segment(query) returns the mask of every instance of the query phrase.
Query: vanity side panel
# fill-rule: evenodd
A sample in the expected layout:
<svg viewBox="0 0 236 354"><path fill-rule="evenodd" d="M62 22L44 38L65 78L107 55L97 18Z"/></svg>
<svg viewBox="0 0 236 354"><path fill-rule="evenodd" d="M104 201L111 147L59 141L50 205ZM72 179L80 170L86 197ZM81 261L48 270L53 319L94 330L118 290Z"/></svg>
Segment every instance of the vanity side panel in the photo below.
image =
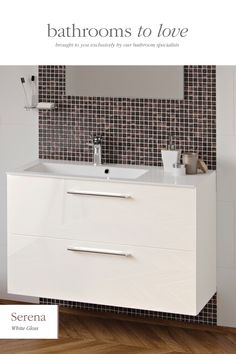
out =
<svg viewBox="0 0 236 354"><path fill-rule="evenodd" d="M64 199L64 180L62 179L38 177L18 176L14 175L7 175L7 189L8 233L30 235L39 235L43 234L47 235L51 235L54 231L62 222Z"/></svg>
<svg viewBox="0 0 236 354"><path fill-rule="evenodd" d="M209 300L216 292L216 179L215 172L207 177L197 190L197 225L196 266L197 292L197 302L196 306L199 313Z"/></svg>

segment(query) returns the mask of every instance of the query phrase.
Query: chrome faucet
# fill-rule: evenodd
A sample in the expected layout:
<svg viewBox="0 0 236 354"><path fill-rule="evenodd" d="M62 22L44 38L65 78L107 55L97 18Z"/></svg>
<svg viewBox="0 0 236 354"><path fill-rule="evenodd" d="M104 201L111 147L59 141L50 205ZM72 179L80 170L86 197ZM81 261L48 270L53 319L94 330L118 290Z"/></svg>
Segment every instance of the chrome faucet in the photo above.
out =
<svg viewBox="0 0 236 354"><path fill-rule="evenodd" d="M99 165L103 164L101 162L101 146L102 138L98 136L95 136L93 139L94 155L94 165L97 166L95 165Z"/></svg>

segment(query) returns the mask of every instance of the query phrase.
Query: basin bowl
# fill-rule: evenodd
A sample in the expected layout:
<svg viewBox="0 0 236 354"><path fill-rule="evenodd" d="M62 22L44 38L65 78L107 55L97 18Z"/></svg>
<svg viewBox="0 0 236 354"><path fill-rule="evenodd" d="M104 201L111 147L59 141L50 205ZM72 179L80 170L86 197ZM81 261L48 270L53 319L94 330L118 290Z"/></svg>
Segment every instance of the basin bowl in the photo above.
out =
<svg viewBox="0 0 236 354"><path fill-rule="evenodd" d="M140 177L145 174L148 170L142 168L126 167L117 167L106 165L100 165L98 166L82 164L64 163L39 162L32 166L25 169L25 171L47 174L58 175L84 177L100 178L113 179L136 179Z"/></svg>

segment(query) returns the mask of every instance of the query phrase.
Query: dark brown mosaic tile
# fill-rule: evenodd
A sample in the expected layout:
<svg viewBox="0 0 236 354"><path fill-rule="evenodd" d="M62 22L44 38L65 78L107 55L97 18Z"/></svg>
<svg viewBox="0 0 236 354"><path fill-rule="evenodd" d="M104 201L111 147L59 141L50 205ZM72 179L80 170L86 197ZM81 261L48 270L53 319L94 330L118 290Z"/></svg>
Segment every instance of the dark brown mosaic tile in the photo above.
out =
<svg viewBox="0 0 236 354"><path fill-rule="evenodd" d="M65 95L65 66L39 66L39 101L56 102L57 110L39 112L39 158L92 162L93 154L91 143L91 135L103 134L103 163L112 163L162 166L160 149L166 147L169 134L173 134L176 147L185 152L198 151L200 157L204 159L210 169L216 169L216 66L184 66L184 100L132 99L121 97L78 97ZM40 303L55 303L59 305L91 310L128 314L132 316L140 316L216 325L216 294L204 308L198 316L190 316L141 310L57 300L53 299L40 299Z"/></svg>
<svg viewBox="0 0 236 354"><path fill-rule="evenodd" d="M85 97L65 96L65 66L39 66L39 101L54 101L57 105L56 111L39 111L39 158L71 160L76 161L92 161L93 155L91 143L91 135L103 134L103 154L102 158L104 163L112 163L146 165L162 165L160 150L167 145L168 134L173 134L176 146L184 152L198 151L200 156L204 159L210 169L216 169L216 66L184 66L184 100L133 99L122 97Z"/></svg>
<svg viewBox="0 0 236 354"><path fill-rule="evenodd" d="M166 313L154 311L150 311L137 309L126 308L120 307L99 305L95 304L84 303L71 301L67 301L54 299L40 298L40 304L56 304L60 306L73 308L77 308L87 310L102 312L110 312L118 314L125 314L134 317L140 317L156 319L174 320L192 323L202 324L217 325L217 296L216 293L197 316L192 316L176 314Z"/></svg>

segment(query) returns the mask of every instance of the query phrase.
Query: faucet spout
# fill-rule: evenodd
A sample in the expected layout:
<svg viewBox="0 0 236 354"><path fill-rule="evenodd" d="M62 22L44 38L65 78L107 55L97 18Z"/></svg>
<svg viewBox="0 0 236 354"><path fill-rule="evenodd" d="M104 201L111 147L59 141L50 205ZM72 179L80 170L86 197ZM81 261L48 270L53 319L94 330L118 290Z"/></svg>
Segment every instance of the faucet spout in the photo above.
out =
<svg viewBox="0 0 236 354"><path fill-rule="evenodd" d="M101 145L102 140L101 137L94 137L93 139L94 155L94 165L97 166L95 165L100 165L102 164L101 159L102 152Z"/></svg>

